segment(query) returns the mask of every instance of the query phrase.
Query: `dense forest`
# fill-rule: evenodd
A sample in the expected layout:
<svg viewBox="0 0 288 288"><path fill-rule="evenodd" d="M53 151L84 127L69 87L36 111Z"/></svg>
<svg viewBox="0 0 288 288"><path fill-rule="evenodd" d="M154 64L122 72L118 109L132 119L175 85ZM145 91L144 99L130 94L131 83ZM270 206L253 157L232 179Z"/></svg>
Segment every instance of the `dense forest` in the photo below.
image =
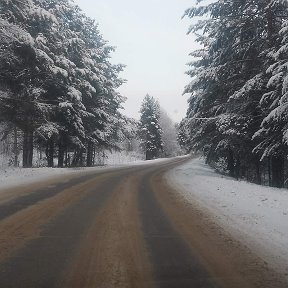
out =
<svg viewBox="0 0 288 288"><path fill-rule="evenodd" d="M94 21L84 15L80 8L68 0L24 0L18 1L8 0L0 3L0 118L2 134L2 140L9 139L13 142L14 163L21 162L17 157L21 152L23 167L31 167L33 160L33 152L36 148L44 152L49 166L54 166L54 158L58 157L58 166L90 166L94 165L95 151L104 147L108 149L117 148L115 143L121 137L129 132L126 128L130 121L119 112L124 99L116 90L124 81L118 76L124 65L112 65L110 61L110 54L113 50L102 37Z"/></svg>
<svg viewBox="0 0 288 288"><path fill-rule="evenodd" d="M140 122L124 116L121 111L125 98L117 90L125 81L119 76L125 65L111 63L111 54L114 50L102 36L95 21L86 16L72 0L6 0L0 2L0 121L1 153L5 150L11 156L10 165L29 167L34 165L36 151L49 167L94 166L97 153L106 150L140 150L146 159L174 156L181 152L176 142L176 127L154 97L147 95L144 99L140 111ZM288 170L287 149L288 137L288 5L286 0L276 0L206 1L198 0L195 6L185 11L184 16L193 19L188 34L193 33L201 48L190 53L192 59L187 73L192 79L183 92L190 94L187 114L178 127L178 141L186 152L202 151L208 164L238 179L245 179L256 183L278 187L287 186Z"/></svg>
<svg viewBox="0 0 288 288"><path fill-rule="evenodd" d="M93 166L103 162L100 158L107 151L134 151L142 153L144 159L153 159L157 157L177 155L181 150L177 143L177 134L175 125L164 111L160 111L160 106L149 96L154 105L148 112L142 106L140 122L125 116L122 112L122 105L126 99L116 90L125 82L119 75L125 65L114 65L111 61L111 54L114 50L102 36L95 21L86 16L72 0L6 0L0 2L0 153L10 160L8 165L28 167L37 166L60 167ZM164 128L153 131L148 130L159 120ZM152 126L144 133L144 129L150 122ZM165 145L161 146L163 137Z"/></svg>
<svg viewBox="0 0 288 288"><path fill-rule="evenodd" d="M288 143L288 8L287 0L266 0L216 1L205 5L205 1L198 0L196 6L186 10L184 17L194 18L188 33L194 33L202 48L192 52L193 61L189 64L190 68L187 73L191 76L191 83L185 87L185 93L190 93L189 106L186 117L182 120L178 137L181 144L187 151L196 150L203 152L209 164L236 178L243 178L256 183L280 187L287 185L288 167L287 159Z"/></svg>

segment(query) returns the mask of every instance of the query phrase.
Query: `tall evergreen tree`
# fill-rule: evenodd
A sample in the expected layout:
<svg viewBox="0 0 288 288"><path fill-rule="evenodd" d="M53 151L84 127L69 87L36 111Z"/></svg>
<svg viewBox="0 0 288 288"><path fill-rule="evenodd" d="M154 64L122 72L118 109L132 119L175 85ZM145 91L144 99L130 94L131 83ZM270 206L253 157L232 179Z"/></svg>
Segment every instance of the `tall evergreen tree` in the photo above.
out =
<svg viewBox="0 0 288 288"><path fill-rule="evenodd" d="M84 165L85 156L88 167L93 161L93 154L98 147L110 148L114 146L113 139L116 130L123 118L120 112L121 104L125 99L116 90L124 81L118 77L124 65L111 65L110 60L110 54L113 50L102 37L95 22L83 14L81 9L70 0L31 0L17 1L7 0L0 4L0 38L5 38L0 48L0 86L1 94L5 93L5 97L0 98L1 121L14 123L24 133L23 150L23 165L27 167L32 165L33 153L33 145L36 139L39 145L45 148L49 167L53 165L54 157L58 155L58 166L62 167L64 163L64 156L73 151L73 165Z"/></svg>
<svg viewBox="0 0 288 288"><path fill-rule="evenodd" d="M141 115L139 126L139 134L141 141L141 146L146 156L146 160L154 159L160 156L163 148L162 137L162 130L159 124L160 114L160 107L158 101L148 94L144 97L140 111Z"/></svg>
<svg viewBox="0 0 288 288"><path fill-rule="evenodd" d="M185 92L192 94L189 100L189 106L187 114L187 119L183 122L190 131L189 147L203 150L206 155L208 161L215 161L222 156L226 161L228 170L231 176L238 177L250 168L253 172L251 180L261 182L259 155L253 153L253 149L260 141L252 136L258 130L263 118L263 112L259 105L262 96L267 90L267 77L265 72L269 65L267 57L271 51L271 43L277 43L277 31L287 9L287 1L256 1L217 1L211 4L188 9L185 13L188 17L205 16L205 20L200 20L190 28L189 32L194 32L197 36L197 41L201 43L203 48L191 54L198 59L190 64L192 68L188 73L193 79L192 83L186 87ZM284 11L283 15L279 15L279 11ZM203 30L204 34L200 35Z"/></svg>
<svg viewBox="0 0 288 288"><path fill-rule="evenodd" d="M265 116L261 124L261 128L255 133L254 138L259 139L260 143L255 147L254 152L260 154L263 159L268 158L272 176L272 185L278 187L282 187L284 182L284 160L288 150L288 120L287 113L288 103L287 99L288 77L287 69L288 61L287 53L288 49L288 21L285 21L282 28L279 33L281 41L279 45L275 45L272 49L272 53L269 54L272 62L270 67L267 70L267 74L270 78L267 84L268 91L261 97L260 105ZM288 13L286 9L287 17Z"/></svg>

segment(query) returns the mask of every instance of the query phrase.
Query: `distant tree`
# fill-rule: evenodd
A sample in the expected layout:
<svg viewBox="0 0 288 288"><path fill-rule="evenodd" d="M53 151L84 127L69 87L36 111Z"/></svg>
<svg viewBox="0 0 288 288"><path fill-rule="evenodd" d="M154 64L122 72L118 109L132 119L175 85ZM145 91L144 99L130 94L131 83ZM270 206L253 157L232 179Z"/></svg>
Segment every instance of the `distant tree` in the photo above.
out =
<svg viewBox="0 0 288 288"><path fill-rule="evenodd" d="M128 152L134 150L135 150L135 145L134 143L140 139L137 139L137 135L139 124L135 119L126 117L123 117L123 120L121 124L117 130L119 135L117 138L120 143L121 148L127 151Z"/></svg>
<svg viewBox="0 0 288 288"><path fill-rule="evenodd" d="M160 119L160 107L158 101L151 96L147 94L144 98L140 111L141 115L139 126L139 136L141 140L141 146L143 150L146 155L146 160L154 159L160 156L163 149L162 134L162 130L159 123Z"/></svg>
<svg viewBox="0 0 288 288"><path fill-rule="evenodd" d="M191 128L190 122L188 118L183 118L177 128L177 139L178 143L182 149L183 150L187 153L190 153L192 149L191 144L191 137L190 133L192 133Z"/></svg>
<svg viewBox="0 0 288 288"><path fill-rule="evenodd" d="M176 125L163 108L160 108L160 118L159 120L160 126L162 130L162 134L163 150L162 155L165 157L170 157L174 156L179 155L180 151L180 147L177 141L177 132Z"/></svg>

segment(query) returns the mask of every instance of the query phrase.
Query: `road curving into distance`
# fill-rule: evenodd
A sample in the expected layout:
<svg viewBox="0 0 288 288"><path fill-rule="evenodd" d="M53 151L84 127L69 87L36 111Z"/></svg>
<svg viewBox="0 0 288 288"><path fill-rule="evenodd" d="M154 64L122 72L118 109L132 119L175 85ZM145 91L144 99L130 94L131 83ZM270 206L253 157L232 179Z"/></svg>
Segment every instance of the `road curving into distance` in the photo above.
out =
<svg viewBox="0 0 288 288"><path fill-rule="evenodd" d="M179 288L248 288L252 287L271 288L283 288L288 286L282 278L251 251L235 239L231 238L199 208L186 204L166 182L163 176L168 170L190 159L188 158L176 158L167 161L129 167L67 175L23 187L15 188L0 194L0 287L10 288L61 288Z"/></svg>

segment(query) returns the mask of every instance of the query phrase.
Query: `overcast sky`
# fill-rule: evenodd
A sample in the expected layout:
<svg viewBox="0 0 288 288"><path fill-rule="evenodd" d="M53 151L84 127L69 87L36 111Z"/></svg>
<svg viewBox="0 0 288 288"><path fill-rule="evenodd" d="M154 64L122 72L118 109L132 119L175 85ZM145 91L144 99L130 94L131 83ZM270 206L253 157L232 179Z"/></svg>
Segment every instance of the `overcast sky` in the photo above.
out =
<svg viewBox="0 0 288 288"><path fill-rule="evenodd" d="M120 93L128 98L125 107L125 114L131 117L139 118L139 112L142 100L147 93L158 99L161 105L175 122L179 122L185 115L187 108L187 99L190 95L182 96L183 89L189 82L189 77L184 73L187 69L186 65L190 60L189 53L195 48L195 44L191 35L187 36L186 33L191 22L188 18L180 19L185 10L193 5L196 2L192 0L147 0L143 1L127 0L74 0L78 4L87 15L95 19L99 24L99 29L102 34L104 39L108 40L111 45L117 47L116 52L112 54L112 62L128 65L120 77L127 79L127 83L120 88Z"/></svg>

